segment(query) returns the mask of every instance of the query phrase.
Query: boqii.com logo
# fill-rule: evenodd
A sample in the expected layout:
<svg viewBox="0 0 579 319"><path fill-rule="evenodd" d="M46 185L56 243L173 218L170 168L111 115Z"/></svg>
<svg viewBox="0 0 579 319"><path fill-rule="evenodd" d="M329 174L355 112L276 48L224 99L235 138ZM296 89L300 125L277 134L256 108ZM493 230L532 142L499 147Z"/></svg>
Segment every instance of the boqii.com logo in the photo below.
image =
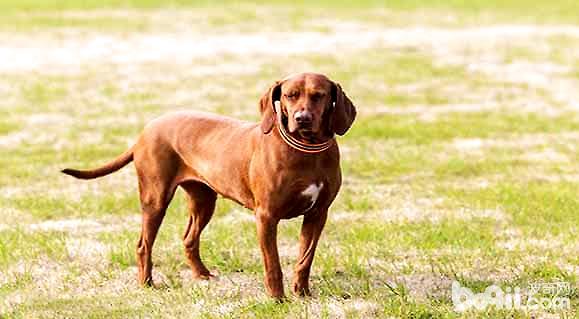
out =
<svg viewBox="0 0 579 319"><path fill-rule="evenodd" d="M571 285L567 282L543 283L535 283L531 284L523 296L519 287L512 288L507 286L504 290L496 285L492 285L486 288L484 292L480 293L475 293L470 289L466 287L462 287L459 282L453 280L452 287L452 299L455 311L462 312L470 309L483 310L488 307L494 306L498 309L530 310L570 310L570 298L568 297L571 291Z"/></svg>

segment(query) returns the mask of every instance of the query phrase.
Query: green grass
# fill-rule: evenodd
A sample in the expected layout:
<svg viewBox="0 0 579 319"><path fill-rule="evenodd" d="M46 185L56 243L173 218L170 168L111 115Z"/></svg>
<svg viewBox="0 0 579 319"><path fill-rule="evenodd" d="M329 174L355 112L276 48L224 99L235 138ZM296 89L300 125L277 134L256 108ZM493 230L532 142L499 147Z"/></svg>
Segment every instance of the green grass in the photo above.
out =
<svg viewBox="0 0 579 319"><path fill-rule="evenodd" d="M576 230L577 226L577 216L574 212L579 208L579 202L577 198L577 191L574 183L568 183L564 182L558 183L532 182L524 184L513 184L505 183L491 189L467 192L459 189L449 190L450 196L459 200L463 200L468 203L474 203L482 207L494 207L499 206L504 209L512 218L513 223L521 229L526 230L530 236L538 236L568 234Z"/></svg>
<svg viewBox="0 0 579 319"><path fill-rule="evenodd" d="M415 0L411 1L395 0L386 2L373 0L357 2L343 1L300 1L288 3L284 0L270 2L267 7L252 1L226 1L217 6L210 1L200 0L124 0L120 1L108 0L104 1L88 0L79 1L71 0L45 1L39 0L27 0L23 1L9 0L0 3L0 14L3 18L0 23L0 29L5 30L34 31L71 29L116 32L147 32L156 29L156 23L147 17L119 16L102 15L82 18L65 14L71 12L112 10L119 9L142 13L158 9L168 9L178 11L189 10L193 12L209 12L209 15L199 15L194 21L197 27L209 30L220 28L249 31L258 31L264 27L282 31L289 28L295 30L314 30L324 32L328 30L328 26L310 25L310 21L329 11L339 18L355 21L363 16L366 22L381 26L421 25L425 22L436 25L458 27L465 25L475 26L484 23L542 23L551 24L579 22L579 6L574 0L542 1L534 1L530 2L519 0L497 1L467 1L452 0L437 1ZM174 27L169 23L165 23L166 28Z"/></svg>
<svg viewBox="0 0 579 319"><path fill-rule="evenodd" d="M191 317L224 318L383 318L528 318L529 312L491 309L461 313L454 311L449 292L452 280L479 293L491 284L525 288L536 282L570 282L576 289L568 294L573 309L560 313L562 318L577 316L578 296L576 290L579 261L576 239L579 205L577 197L579 121L574 94L579 66L576 54L579 42L573 32L551 30L544 34L508 35L493 27L525 25L537 28L579 24L577 1L426 1L298 2L276 1L262 6L246 1L227 1L220 8L207 1L170 0L74 1L9 0L0 2L0 32L5 33L5 52L47 43L68 53L65 42L109 39L112 46L126 46L131 49L71 64L34 66L44 55L30 62L33 71L8 68L10 61L0 67L0 217L0 318L86 317L91 318ZM344 180L320 242L311 276L312 298L291 297L282 305L265 297L263 269L252 213L220 198L214 217L202 235L201 254L206 265L218 274L219 281L191 281L181 239L188 219L183 191L177 192L158 235L153 254L157 289L142 289L136 285L135 249L140 230L137 182L133 166L96 181L77 181L59 173L63 167L94 168L117 156L133 143L146 122L170 110L189 109L220 113L247 120L259 120L257 101L270 85L287 74L308 70L323 72L341 84L358 108L358 117L351 130L339 139ZM156 59L156 46L136 47L142 36L176 37L185 42L190 34L222 42L221 35L283 38L291 32L349 44L332 44L324 49L285 54L260 48L248 53L231 51L199 56L182 56L176 47L173 59ZM302 220L282 221L278 237L286 290L289 290ZM403 28L409 44L385 41L365 42L366 32L392 37ZM433 41L419 36L436 28L449 36ZM151 60L132 59L141 50L150 50ZM511 64L528 65L520 74L510 71ZM59 226L64 220L79 226ZM47 57L56 52L47 46Z"/></svg>
<svg viewBox="0 0 579 319"><path fill-rule="evenodd" d="M0 266L5 267L20 260L33 260L39 257L44 256L54 259L63 260L67 259L65 244L66 235L61 232L28 231L22 228L13 228L15 229L5 230L0 233L2 240L0 243Z"/></svg>
<svg viewBox="0 0 579 319"><path fill-rule="evenodd" d="M575 113L565 114L553 118L534 113L522 114L518 113L512 114L505 112L476 112L467 114L455 113L423 123L413 115L404 116L384 114L363 119L353 128L352 133L345 138L348 139L370 138L379 139L404 139L411 143L420 144L443 140L450 140L456 138L491 138L508 134L543 133L553 133L578 130L579 122ZM364 128L356 131L357 127Z"/></svg>
<svg viewBox="0 0 579 319"><path fill-rule="evenodd" d="M537 1L530 2L521 0L493 1L487 1L479 0L466 2L458 0L430 1L420 0L405 1L399 0L389 1L385 4L381 1L370 0L353 3L348 1L317 1L313 3L305 1L297 1L290 3L280 0L270 3L275 6L287 6L292 5L303 10L308 7L321 8L331 8L335 10L347 10L385 7L396 10L405 11L428 10L447 10L465 14L507 14L513 16L529 16L533 18L556 18L564 20L568 19L572 21L577 18L577 13L578 6L576 2L571 0L563 0L547 2ZM120 1L108 0L104 1L88 0L79 1L69 0L61 0L49 2L38 0L28 0L20 1L10 0L3 2L1 8L5 12L29 10L39 11L52 10L85 10L107 8L145 8L149 9L163 7L179 7L206 8L213 4L209 1L201 0L172 0L168 1L152 0L124 0ZM227 6L237 6L241 4L253 4L253 1L228 1L223 4Z"/></svg>

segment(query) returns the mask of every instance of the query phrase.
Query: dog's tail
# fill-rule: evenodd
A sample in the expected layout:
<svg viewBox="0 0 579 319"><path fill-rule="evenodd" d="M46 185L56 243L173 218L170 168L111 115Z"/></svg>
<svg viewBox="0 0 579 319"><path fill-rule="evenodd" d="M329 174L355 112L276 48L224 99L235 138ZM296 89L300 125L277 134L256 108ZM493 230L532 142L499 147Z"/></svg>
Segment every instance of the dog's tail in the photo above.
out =
<svg viewBox="0 0 579 319"><path fill-rule="evenodd" d="M132 147L126 151L118 157L110 162L98 168L90 170L79 170L66 168L61 171L63 173L81 179L92 179L104 176L114 172L125 166L133 160L133 147Z"/></svg>

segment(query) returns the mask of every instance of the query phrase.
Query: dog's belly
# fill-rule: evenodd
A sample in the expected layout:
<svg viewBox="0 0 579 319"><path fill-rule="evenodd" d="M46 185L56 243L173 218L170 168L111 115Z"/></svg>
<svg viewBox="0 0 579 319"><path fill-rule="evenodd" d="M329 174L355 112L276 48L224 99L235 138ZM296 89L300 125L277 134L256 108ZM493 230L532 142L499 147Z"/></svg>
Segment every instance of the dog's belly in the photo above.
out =
<svg viewBox="0 0 579 319"><path fill-rule="evenodd" d="M244 165L235 161L228 160L221 158L206 158L208 152L204 152L202 157L196 154L187 159L185 173L184 171L182 181L192 180L204 183L212 189L218 194L226 198L230 199L247 208L254 209L254 198L249 186L247 173L243 173Z"/></svg>
<svg viewBox="0 0 579 319"><path fill-rule="evenodd" d="M223 165L218 167L212 166L211 169L204 172L204 179L206 184L219 194L224 197L232 200L247 208L252 209L254 208L254 198L248 186L248 183L244 177L245 174L240 174L241 172L235 167L222 163Z"/></svg>
<svg viewBox="0 0 579 319"><path fill-rule="evenodd" d="M254 203L253 196L249 188L248 177L248 167L251 156L251 143L252 131L256 128L256 124L214 115L199 113L183 112L175 114L171 125L166 125L163 136L178 154L183 164L183 168L180 173L182 181L192 180L202 182L224 197L231 199L248 208L253 209Z"/></svg>

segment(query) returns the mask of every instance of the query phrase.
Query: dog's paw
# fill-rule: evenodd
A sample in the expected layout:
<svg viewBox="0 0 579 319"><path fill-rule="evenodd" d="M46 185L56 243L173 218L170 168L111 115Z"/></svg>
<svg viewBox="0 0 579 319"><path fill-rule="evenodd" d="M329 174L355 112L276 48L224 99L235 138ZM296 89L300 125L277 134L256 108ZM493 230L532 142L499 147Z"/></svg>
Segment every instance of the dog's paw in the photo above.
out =
<svg viewBox="0 0 579 319"><path fill-rule="evenodd" d="M282 304L290 301L290 299L284 295L280 295L282 296L273 297L275 302L279 304Z"/></svg>
<svg viewBox="0 0 579 319"><path fill-rule="evenodd" d="M308 286L306 285L304 286L297 283L293 283L292 286L292 291L294 294L295 295L301 297L307 297L311 296L311 293Z"/></svg>
<svg viewBox="0 0 579 319"><path fill-rule="evenodd" d="M209 272L205 272L207 273L194 274L196 273L193 274L193 279L196 280L210 280L217 279L217 276Z"/></svg>

